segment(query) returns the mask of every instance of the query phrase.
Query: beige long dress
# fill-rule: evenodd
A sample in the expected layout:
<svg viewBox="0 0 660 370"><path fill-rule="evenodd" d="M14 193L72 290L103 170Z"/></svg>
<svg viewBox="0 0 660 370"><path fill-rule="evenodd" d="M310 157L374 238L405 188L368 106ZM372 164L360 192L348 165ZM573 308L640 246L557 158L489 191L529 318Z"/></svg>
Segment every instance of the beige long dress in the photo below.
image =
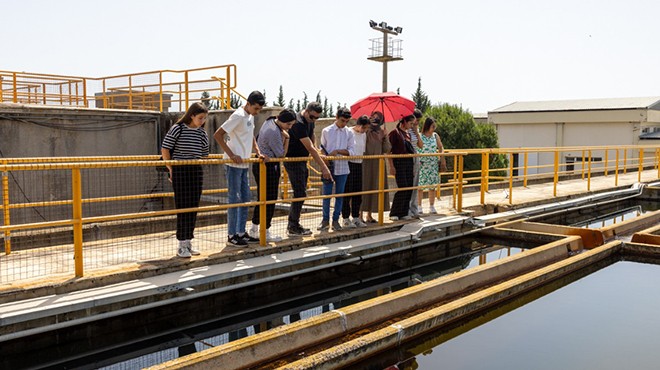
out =
<svg viewBox="0 0 660 370"><path fill-rule="evenodd" d="M365 155L381 155L391 152L391 145L383 129L375 131L370 128L366 133ZM364 159L362 167L362 183L363 191L374 190L378 190L378 174L379 170L378 159ZM361 211L374 212L378 212L378 194L367 194L362 196ZM390 207L389 197L389 193L385 193L384 202L384 211L389 211ZM387 189L387 172L385 166L385 189Z"/></svg>

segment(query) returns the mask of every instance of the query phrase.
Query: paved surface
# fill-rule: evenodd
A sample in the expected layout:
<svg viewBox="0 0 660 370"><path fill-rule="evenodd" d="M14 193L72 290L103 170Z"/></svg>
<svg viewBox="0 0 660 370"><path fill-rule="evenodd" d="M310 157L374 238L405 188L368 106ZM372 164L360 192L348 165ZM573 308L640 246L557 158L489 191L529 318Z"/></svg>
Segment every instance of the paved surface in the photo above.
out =
<svg viewBox="0 0 660 370"><path fill-rule="evenodd" d="M282 242L272 243L267 247L251 246L244 249L226 245L226 224L200 228L196 230L195 245L203 254L189 259L182 259L175 256L177 242L173 232L160 233L85 243L84 248L85 278L79 279L74 278L73 246L67 245L13 252L9 255L0 254L0 292L33 286L53 285L84 282L88 288L95 283L102 284L102 278L113 276L116 282L120 275L124 275L127 280L136 276L155 275L184 269L297 249L317 245L323 245L396 230L407 221L391 222L386 216L384 225L371 224L366 228L319 232L316 227L320 221L320 212L305 213L301 223L314 231L313 236L288 238L284 235L286 216L275 218L271 231L284 237ZM507 190L491 188L485 197L486 207L480 206L480 195L478 191L465 193L463 199L464 210L478 214L495 210L501 211L509 207L518 207L553 200L553 183L532 184L525 188L521 186L514 187L512 196ZM557 187L557 197L573 197L587 193L587 178L562 181ZM609 176L591 178L590 192L614 189L615 176L611 173ZM454 214L451 196L444 196L435 205L439 213L447 215ZM619 174L618 187L626 187L638 181L638 173ZM642 182L651 182L658 179L658 170L647 170L642 173ZM428 210L428 199L423 201L423 210Z"/></svg>

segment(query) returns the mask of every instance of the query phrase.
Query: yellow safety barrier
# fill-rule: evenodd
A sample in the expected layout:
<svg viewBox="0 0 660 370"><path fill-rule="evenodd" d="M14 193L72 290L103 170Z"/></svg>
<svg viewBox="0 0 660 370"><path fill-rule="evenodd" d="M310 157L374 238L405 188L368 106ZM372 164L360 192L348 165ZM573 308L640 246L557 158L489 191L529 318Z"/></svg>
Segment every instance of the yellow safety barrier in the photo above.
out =
<svg viewBox="0 0 660 370"><path fill-rule="evenodd" d="M260 206L260 224L266 224L266 208L267 204L316 201L335 197L336 195L318 195L301 198L284 197L266 202L266 163L255 159L246 160L251 163L259 163L260 179L260 192L254 202L238 204L201 205L195 208L173 209L171 205L160 210L145 210L131 211L131 202L173 198L172 191L138 193L144 182L153 181L160 183L167 181L157 172L153 168L167 164L175 166L198 164L210 170L230 162L215 155L208 159L183 161L160 161L157 156L43 158L11 158L3 160L0 169L3 174L3 200L2 205L4 225L0 227L5 236L5 253L1 262L9 262L8 258L29 258L30 252L36 255L48 250L54 259L41 266L42 272L27 273L25 278L66 272L55 267L67 265L65 256L67 248L73 253L73 272L77 277L84 276L91 259L106 257L100 254L90 258L87 245L103 246L101 241L106 240L106 253L113 256L122 254L112 249L114 244L131 245L149 245L140 241L141 233L126 237L120 235L88 241L88 234L93 231L103 230L109 224L120 222L119 228L131 228L138 219L147 222L181 213L194 212L207 214L239 207ZM450 154L428 154L419 156L444 156L452 158L459 166L453 170L454 179L438 185L439 189L452 188L457 212L462 210L462 157L464 153L458 152ZM55 189L64 190L69 187L70 199L32 199L31 194L39 192L32 189L25 189L29 185L38 188L49 180L53 180L52 187L40 190L51 195ZM17 245L17 256L11 243L10 232L23 238L48 234L48 245L33 246ZM347 193L343 196L379 194L379 223L383 225L384 193L402 190L397 188L385 189L382 180L378 190ZM380 172L385 170L385 159L407 157L412 155L389 155L383 156L326 157L329 160L368 159L379 158ZM42 219L11 223L10 212L35 211ZM112 193L116 185L130 180L141 186L128 189L136 193L118 195ZM24 276L21 272L8 272L0 263L0 282L18 280ZM10 184L18 189L13 194L21 194L24 201L11 201L8 174L16 176ZM201 196L225 194L226 188L205 188ZM311 158L287 158L275 160L280 162L309 161ZM266 228L260 228L260 245L266 246ZM105 195L91 196L95 186L100 186ZM64 172L69 172L70 185L60 182L67 177ZM53 208L51 217L39 210ZM135 171L141 171L142 180L134 175ZM17 265L30 265L26 261ZM108 172L103 178L98 174ZM123 262L118 256L117 263Z"/></svg>
<svg viewBox="0 0 660 370"><path fill-rule="evenodd" d="M91 268L114 265L157 258L173 258L173 227L162 229L173 221L172 216L180 213L197 212L202 219L206 245L203 249L210 253L226 236L219 226L228 208L260 206L260 225L265 224L266 205L302 201L313 207L308 210L308 224L318 222L320 216L313 203L336 195L316 195L320 181L310 181L308 190L315 190L306 198L294 198L288 194L287 172L282 170L281 197L266 202L265 163L255 159L247 160L259 164L261 191L252 202L244 204L227 204L225 183L218 171L228 162L213 154L209 159L194 161L159 161L157 156L105 157L3 158L0 165L2 176L2 204L3 224L0 228L4 237L4 255L0 255L0 281L12 281L60 273L71 273L81 277ZM440 174L442 181L435 187L439 194L443 191L452 197L446 204L458 213L464 208L464 192L474 192L475 203L486 204L486 192L497 187L508 190L508 203L512 204L518 193L532 182L553 182L553 196L561 196L558 186L564 180L582 179L586 192L591 190L592 177L611 178L613 186L619 186L619 174L637 171L635 178L642 180L642 171L651 170L660 177L660 146L596 146L590 147L536 148L511 148L448 150L442 154L396 155L345 157L328 157L329 160L378 159L379 174L386 170L385 159L415 156L445 156L449 164L449 170ZM153 168L165 164L180 165L201 164L207 172L200 206L196 208L174 209L173 194L166 176ZM386 189L386 178L380 175L377 189L343 195L378 194L378 224L383 225L385 220L384 201L386 192L402 190L392 186ZM48 256L53 260L39 264L30 262L31 255ZM477 170L464 171L464 163L470 157ZM310 158L287 158L275 160L281 162L310 161ZM266 229L260 228L260 245L266 245ZM499 154L509 161L494 161ZM528 164L531 156L538 158L533 165ZM8 262L17 258L17 263L10 268ZM481 164L475 163L474 158L481 158ZM129 254L128 258L122 259L122 253ZM419 186L404 189L423 189ZM163 237L164 231L171 233Z"/></svg>
<svg viewBox="0 0 660 370"><path fill-rule="evenodd" d="M78 107L165 111L185 111L192 101L204 101L218 109L230 109L231 95L243 96L236 91L237 76L236 65L224 65L181 70L161 70L102 77L85 77L9 71L0 71L0 102L7 102L56 106L73 106Z"/></svg>

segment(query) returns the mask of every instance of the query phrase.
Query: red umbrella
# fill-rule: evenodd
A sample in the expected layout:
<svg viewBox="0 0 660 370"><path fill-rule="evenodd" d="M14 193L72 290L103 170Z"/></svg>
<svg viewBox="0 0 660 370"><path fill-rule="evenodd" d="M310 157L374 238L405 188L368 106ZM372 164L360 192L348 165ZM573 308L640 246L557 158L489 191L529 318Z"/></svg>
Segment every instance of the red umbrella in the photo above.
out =
<svg viewBox="0 0 660 370"><path fill-rule="evenodd" d="M393 92L385 92L381 93L374 93L358 101L351 106L351 113L354 119L362 115L370 116L375 111L379 111L383 113L385 122L392 122L413 114L415 107L415 102L407 98L401 96Z"/></svg>

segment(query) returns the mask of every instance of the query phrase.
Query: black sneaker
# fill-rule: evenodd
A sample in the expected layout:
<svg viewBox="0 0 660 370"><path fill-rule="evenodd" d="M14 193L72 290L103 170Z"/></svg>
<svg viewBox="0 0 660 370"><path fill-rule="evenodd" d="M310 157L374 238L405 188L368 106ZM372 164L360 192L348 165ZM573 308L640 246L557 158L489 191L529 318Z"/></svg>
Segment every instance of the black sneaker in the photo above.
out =
<svg viewBox="0 0 660 370"><path fill-rule="evenodd" d="M240 237L239 237L237 233L236 235L230 236L228 238L227 244L234 246L241 247L247 246L248 245L247 241Z"/></svg>
<svg viewBox="0 0 660 370"><path fill-rule="evenodd" d="M257 238L251 237L248 233L244 233L240 238L247 243L259 243L260 240Z"/></svg>
<svg viewBox="0 0 660 370"><path fill-rule="evenodd" d="M303 228L302 226L298 224L299 225L290 225L287 229L287 235L292 236L302 236L311 235L312 233L310 229Z"/></svg>

